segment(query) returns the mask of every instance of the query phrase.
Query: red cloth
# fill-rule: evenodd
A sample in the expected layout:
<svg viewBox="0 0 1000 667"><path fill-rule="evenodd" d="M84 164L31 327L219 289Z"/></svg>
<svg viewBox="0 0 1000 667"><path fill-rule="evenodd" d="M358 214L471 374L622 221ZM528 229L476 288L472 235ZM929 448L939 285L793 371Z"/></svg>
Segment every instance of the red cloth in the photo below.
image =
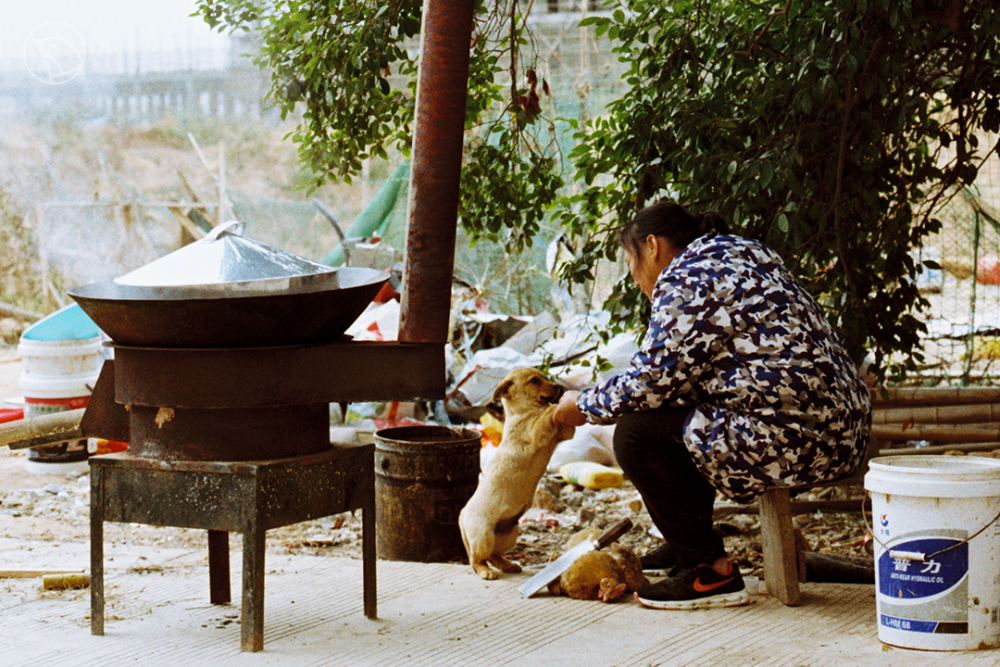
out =
<svg viewBox="0 0 1000 667"><path fill-rule="evenodd" d="M993 254L988 254L978 258L977 265L976 281L982 284L1000 285L1000 256Z"/></svg>

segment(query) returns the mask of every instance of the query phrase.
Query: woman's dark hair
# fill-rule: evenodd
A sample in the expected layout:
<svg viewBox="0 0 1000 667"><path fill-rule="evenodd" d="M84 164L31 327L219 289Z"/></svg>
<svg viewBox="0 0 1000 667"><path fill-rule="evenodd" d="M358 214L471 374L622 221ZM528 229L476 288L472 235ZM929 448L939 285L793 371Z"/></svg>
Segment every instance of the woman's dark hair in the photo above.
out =
<svg viewBox="0 0 1000 667"><path fill-rule="evenodd" d="M729 229L726 219L719 212L711 211L692 215L682 205L667 201L661 201L646 207L639 211L630 223L620 229L617 239L619 246L634 255L638 255L647 236L651 234L666 239L676 250L682 250L697 238L710 233L727 234Z"/></svg>

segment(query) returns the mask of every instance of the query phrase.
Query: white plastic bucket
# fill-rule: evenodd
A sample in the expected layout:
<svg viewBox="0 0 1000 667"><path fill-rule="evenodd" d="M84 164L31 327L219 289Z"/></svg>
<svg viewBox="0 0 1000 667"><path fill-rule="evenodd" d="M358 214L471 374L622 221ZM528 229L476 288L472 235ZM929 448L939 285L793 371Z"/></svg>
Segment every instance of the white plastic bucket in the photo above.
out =
<svg viewBox="0 0 1000 667"><path fill-rule="evenodd" d="M898 647L934 650L972 650L1000 647L1000 513L1000 460L980 457L922 456L889 456L872 458L864 486L872 495L873 534L875 538L876 604L879 640Z"/></svg>
<svg viewBox="0 0 1000 667"><path fill-rule="evenodd" d="M103 363L99 338L95 341L28 341L22 338L19 348L22 354L22 372L19 378L19 385L23 396L24 418L86 407ZM85 473L88 468L89 449L87 438L35 449L29 449L26 464L28 472L43 474ZM88 372L68 374L61 372L82 369Z"/></svg>
<svg viewBox="0 0 1000 667"><path fill-rule="evenodd" d="M53 376L22 373L19 382L24 401L24 417L30 417L86 407L100 371L94 373L70 376ZM90 452L87 438L29 450L26 462L26 471L36 474L85 474L89 467L88 460Z"/></svg>
<svg viewBox="0 0 1000 667"><path fill-rule="evenodd" d="M19 386L23 394L24 404L24 416L28 417L86 407L99 374L99 369L96 373L68 376L53 376L22 373L19 379Z"/></svg>
<svg viewBox="0 0 1000 667"><path fill-rule="evenodd" d="M25 375L40 376L72 376L87 375L99 372L104 360L102 354L102 340L100 335L92 338L81 340L60 340L56 341L34 340L22 337L18 346L18 351L22 361L22 371Z"/></svg>

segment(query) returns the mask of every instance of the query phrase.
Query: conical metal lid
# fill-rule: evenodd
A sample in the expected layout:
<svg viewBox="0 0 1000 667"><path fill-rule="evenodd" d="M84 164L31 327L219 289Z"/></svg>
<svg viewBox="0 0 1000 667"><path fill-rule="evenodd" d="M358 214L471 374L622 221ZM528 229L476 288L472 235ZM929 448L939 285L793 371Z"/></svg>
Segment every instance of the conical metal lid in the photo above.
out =
<svg viewBox="0 0 1000 667"><path fill-rule="evenodd" d="M283 292L322 282L328 274L336 274L336 269L244 237L242 223L230 221L215 228L203 238L114 280L119 285L142 287L177 288L186 293L224 293L232 295Z"/></svg>

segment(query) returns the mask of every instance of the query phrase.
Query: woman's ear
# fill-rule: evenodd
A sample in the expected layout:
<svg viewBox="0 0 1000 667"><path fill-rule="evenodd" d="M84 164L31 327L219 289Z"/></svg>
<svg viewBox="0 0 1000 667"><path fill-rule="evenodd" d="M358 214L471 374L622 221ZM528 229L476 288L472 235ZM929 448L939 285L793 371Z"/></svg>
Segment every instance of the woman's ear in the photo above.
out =
<svg viewBox="0 0 1000 667"><path fill-rule="evenodd" d="M649 234L645 239L645 251L649 259L650 258L655 258L658 253L660 245L663 243L663 240L655 235Z"/></svg>

